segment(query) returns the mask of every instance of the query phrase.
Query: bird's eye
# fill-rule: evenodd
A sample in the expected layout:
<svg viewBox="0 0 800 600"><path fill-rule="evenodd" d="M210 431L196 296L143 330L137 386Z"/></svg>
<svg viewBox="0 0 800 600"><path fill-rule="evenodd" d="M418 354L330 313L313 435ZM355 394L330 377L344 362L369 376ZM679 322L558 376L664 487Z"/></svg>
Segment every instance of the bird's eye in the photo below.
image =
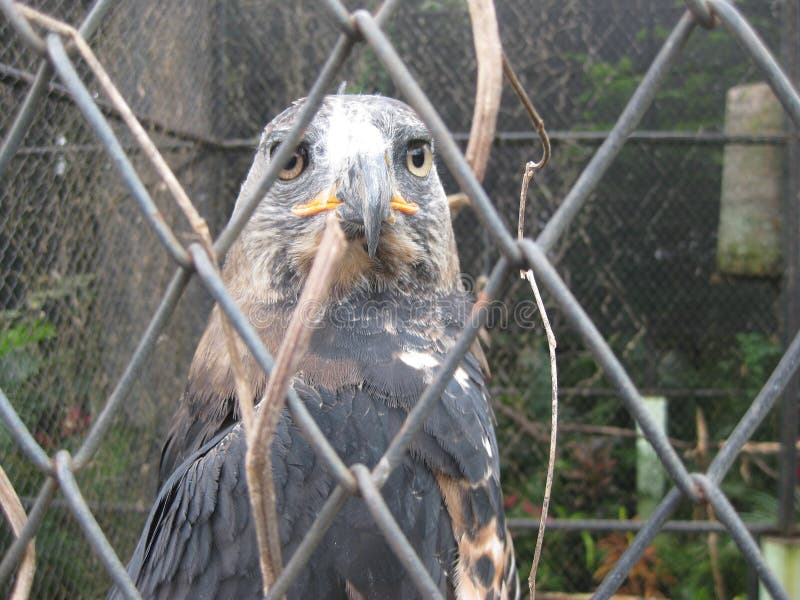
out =
<svg viewBox="0 0 800 600"><path fill-rule="evenodd" d="M407 169L414 175L421 178L427 176L431 169L433 163L431 147L429 143L424 141L413 141L409 143L407 151Z"/></svg>
<svg viewBox="0 0 800 600"><path fill-rule="evenodd" d="M297 178L305 169L309 164L308 150L305 144L300 144L295 150L293 154L284 167L279 173L278 177L282 180L291 180ZM276 143L271 150L271 156L275 151L279 144Z"/></svg>

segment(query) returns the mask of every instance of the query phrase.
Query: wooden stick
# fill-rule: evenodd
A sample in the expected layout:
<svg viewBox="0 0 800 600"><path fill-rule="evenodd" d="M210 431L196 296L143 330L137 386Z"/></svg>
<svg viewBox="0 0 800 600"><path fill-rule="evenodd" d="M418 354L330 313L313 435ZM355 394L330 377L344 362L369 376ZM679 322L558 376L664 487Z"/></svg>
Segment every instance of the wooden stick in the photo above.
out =
<svg viewBox="0 0 800 600"><path fill-rule="evenodd" d="M467 161L479 182L483 181L485 174L491 147L493 145L502 91L502 48L495 8L493 0L467 0L472 27L477 64L477 84L472 124L468 144L465 155Z"/></svg>
<svg viewBox="0 0 800 600"><path fill-rule="evenodd" d="M1 465L0 468L0 507L11 527L13 534L18 537L27 520L27 516L16 492ZM9 600L26 600L29 596L36 568L35 553L35 540L31 539L26 548L18 570L16 580Z"/></svg>
<svg viewBox="0 0 800 600"><path fill-rule="evenodd" d="M550 361L551 381L551 421L550 442L547 475L537 538L532 565L528 581L531 600L535 600L535 580L541 555L541 551L551 495L557 446L558 418L558 382L556 358L556 340L547 314L532 270L528 269L523 274L530 284L547 337ZM541 168L542 164L529 162L526 166L521 189L520 200L520 218L518 232L519 239L523 238L524 232L523 227L524 211L529 185L535 171Z"/></svg>
<svg viewBox="0 0 800 600"><path fill-rule="evenodd" d="M154 168L161 180L169 190L205 249L215 267L219 270L208 225L198 212L177 178L117 88L89 45L78 30L67 24L24 5L18 3L14 5L30 20L54 32L70 38L86 63L90 68L102 90L130 130L143 152ZM245 429L250 430L253 410L253 398L245 375L240 352L230 323L227 316L222 314L222 326L231 362L240 413Z"/></svg>
<svg viewBox="0 0 800 600"><path fill-rule="evenodd" d="M255 415L252 429L248 436L248 445L245 463L250 496L258 542L264 595L282 570L282 562L272 470L271 453L272 440L291 380L308 345L314 327L322 316L330 286L346 245L344 236L334 214L328 220L312 267L297 305L294 310L263 396Z"/></svg>

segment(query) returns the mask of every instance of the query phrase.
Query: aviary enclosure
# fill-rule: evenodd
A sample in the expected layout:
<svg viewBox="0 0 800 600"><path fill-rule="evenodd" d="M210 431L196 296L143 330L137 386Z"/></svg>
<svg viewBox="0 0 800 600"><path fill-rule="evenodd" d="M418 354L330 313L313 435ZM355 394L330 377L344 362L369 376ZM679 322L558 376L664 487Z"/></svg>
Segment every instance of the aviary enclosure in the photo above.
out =
<svg viewBox="0 0 800 600"><path fill-rule="evenodd" d="M530 186L525 243L513 240L524 163L539 156L538 137L516 96L505 86L482 193L459 155L439 155L447 192L465 191L474 205L453 211L465 281L501 301L485 333L507 501L522 579L530 568L546 473L550 391L547 345L529 290L510 264L522 261L537 274L558 341L560 416L558 461L537 587L539 598L591 592L679 598L756 596L760 580L775 597L782 597L780 576L765 564L773 537L796 539L798 388L794 375L800 356L797 133L800 100L791 85L800 75L799 5L795 0L656 2L648 0L495 1L503 49L546 123L553 146L552 160ZM19 542L9 526L1 534L3 591L10 593L26 541L35 533L36 561L32 598L104 598L116 565L127 560L153 500L161 441L212 302L187 253L196 241L164 183L62 29L60 55L48 30L9 0L3 0L0 33L0 350L0 462L31 520ZM427 119L434 108L457 143L466 146L475 98L476 61L466 0L389 2L376 33L367 13L346 17L356 2L176 1L43 1L22 3L78 28L216 236L223 232L263 124L295 98L344 89L404 98ZM145 215L130 193L133 172L163 219ZM132 166L126 175L101 133L104 121ZM385 57L397 52L412 83Z"/></svg>

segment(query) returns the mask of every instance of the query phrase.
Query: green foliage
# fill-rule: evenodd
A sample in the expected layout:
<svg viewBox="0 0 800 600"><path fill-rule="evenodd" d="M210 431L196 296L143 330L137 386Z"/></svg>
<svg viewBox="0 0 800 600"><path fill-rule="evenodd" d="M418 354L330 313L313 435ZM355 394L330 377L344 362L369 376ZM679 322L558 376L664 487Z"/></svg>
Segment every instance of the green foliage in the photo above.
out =
<svg viewBox="0 0 800 600"><path fill-rule="evenodd" d="M44 319L40 318L33 321L25 322L24 321L0 334L0 358L6 357L11 351L35 344L41 341L55 337L55 330L53 326Z"/></svg>
<svg viewBox="0 0 800 600"><path fill-rule="evenodd" d="M88 361L97 360L96 339L98 332L91 329L85 316L91 309L93 275L83 274L56 277L46 273L34 281L20 307L0 312L0 387L12 403L36 440L50 453L61 448L73 449L82 440L93 418L88 400L95 383L96 372ZM56 507L45 519L36 536L37 572L31 598L74 598L103 597L108 587L108 578L80 530L64 508ZM142 434L113 427L109 433L95 461L80 473L79 482L86 498L91 502L106 495L109 479L129 480L131 472L138 467L139 457L129 450L141 442ZM21 498L33 498L38 492L45 479L18 449L5 427L0 427L0 455L3 466ZM7 547L11 540L7 531L0 538L0 547ZM0 596L6 596L9 588L0 588ZM79 345L74 344L74 338L82 339ZM124 552L130 553L130 543Z"/></svg>
<svg viewBox="0 0 800 600"><path fill-rule="evenodd" d="M760 77L730 34L719 26L715 29L695 34L687 46L687 57L681 61L679 69L674 69L665 82L657 91L654 103L656 108L649 111L645 118L644 128L672 130L721 130L725 95L730 86ZM570 53L565 55L575 63L582 66L585 79L580 88L586 90L577 97L582 121L576 126L590 130L609 129L637 87L647 67L647 63L638 64L628 55L612 61L601 60L597 55ZM640 44L650 44L654 48L660 46L671 32L671 28L658 24L651 29L643 28L634 36ZM738 2L756 29L767 39L777 39L775 20L759 18L757 11L748 11L746 2Z"/></svg>
<svg viewBox="0 0 800 600"><path fill-rule="evenodd" d="M541 429L541 435L520 437L520 424L498 410L498 436L504 452L502 468L509 516L538 519L545 478L550 387L546 341L538 329L494 333L490 364L509 365L493 375L498 400ZM782 347L771 337L752 332L731 333L730 344L721 344L713 354L695 361L675 360L663 372L675 388L712 388L732 390L723 401L687 397L670 399L670 436L696 444L694 413L700 407L709 423L712 441L724 441L778 361ZM635 480L636 451L634 437L594 435L566 430L560 434L553 495L550 506L551 516L568 519L589 518L627 518L636 511L636 500L631 491ZM625 589L636 594L645 590L675 598L714 598L713 577L707 535L660 535ZM581 532L573 534L548 531L538 579L538 589L588 591L597 586L597 577L627 546L630 536ZM773 520L776 512L775 483L757 469L734 469L724 481L724 490L745 519L758 522ZM562 393L560 400L561 427L576 424L632 430L633 423L617 397L577 397ZM567 330L559 330L560 387L564 390L580 386L609 387L592 356ZM744 560L728 535L719 535L718 543L722 576L729 596L742 595L746 588ZM647 367L645 342L624 345L622 338L610 338L615 353L623 359L634 380L641 379ZM515 540L522 579L530 567L523 558L533 556L535 533L517 533ZM684 507L676 517L706 519L705 512L694 514L692 507ZM685 455L690 470L703 470L707 464ZM677 410L690 418L674 417Z"/></svg>
<svg viewBox="0 0 800 600"><path fill-rule="evenodd" d="M44 357L40 347L41 343L54 338L56 334L55 328L45 318L25 318L17 320L11 326L4 330L0 330L0 387L9 392L36 374L42 366Z"/></svg>
<svg viewBox="0 0 800 600"><path fill-rule="evenodd" d="M782 354L782 348L777 342L757 333L738 333L736 337L738 352L741 358L741 366L739 376L748 391L756 390L766 380L769 373L774 367Z"/></svg>
<svg viewBox="0 0 800 600"><path fill-rule="evenodd" d="M578 96L578 104L584 107L582 114L584 122L578 126L587 129L604 129L611 125L610 121L597 119L597 115L609 115L619 112L619 108L624 105L636 89L641 80L641 75L636 71L632 59L627 56L622 57L615 63L600 61L591 61L588 55L573 54L573 58L579 62L586 64L585 73L587 84L583 93Z"/></svg>
<svg viewBox="0 0 800 600"><path fill-rule="evenodd" d="M391 82L389 74L382 66L374 52L369 48L363 48L358 51L354 67L354 75L352 80L347 82L346 88L346 92L352 94L371 94L378 93L382 90L387 89Z"/></svg>
<svg viewBox="0 0 800 600"><path fill-rule="evenodd" d="M655 324L645 320L648 331L639 339L628 332L606 333L611 346L637 384L670 389L711 389L724 394L707 398L700 395L670 398L669 435L692 445L697 443L697 418L705 418L712 444L707 456L684 455L690 469L703 470L740 419L780 358L782 348L776 339L758 332L718 329L707 332L701 348L681 348L663 340ZM732 86L761 78L728 32L721 29L697 31L688 44L686 54L657 91L652 109L645 116L639 128L653 130L722 131L726 91ZM563 432L560 436L551 514L564 518L610 518L634 512L635 444L632 437ZM500 400L546 433L549 420L549 373L544 337L541 332L511 331L499 337L489 364L509 365L494 376ZM585 90L575 98L580 117L576 129L603 130L611 128L650 65L632 54L605 60L597 53L562 54L584 78L575 88ZM638 573L641 584L675 598L715 598L707 536L660 535L649 556L650 564ZM588 592L597 584L593 577L605 559L627 546L626 536L579 533L568 546L560 542L565 534L552 532L547 534L538 587L543 590ZM511 500L510 514L519 517L535 517L543 492L547 447L542 435L520 441L520 422L502 413L497 417L501 448L510 448L511 456L504 461L504 485ZM776 481L746 458L724 480L724 490L746 519L758 521L774 520ZM633 424L617 397L561 395L560 423L632 430ZM560 388L611 388L590 353L563 328L555 332L559 340ZM602 195L636 211L637 199L630 198L632 189L649 189L655 176L636 147L622 152L603 184ZM684 192L690 197L713 202L720 187L721 147L691 148L692 189ZM642 277L641 264L619 264L614 274L629 287L623 290L625 301L635 315L653 315L652 290L636 288ZM729 597L745 593L744 561L728 535L720 535L718 540L722 574ZM635 39L656 49L668 36L672 29L658 25L638 31ZM682 281L683 288L669 301L681 309L674 314L693 315L692 281ZM677 154L687 154L686 147L661 147L651 150L654 159L662 164L683 164ZM670 249L677 232L667 224L651 223L649 233ZM766 39L777 39L774 20L750 19ZM570 273L572 290L598 276L590 268ZM533 535L518 535L519 557L532 556ZM775 423L767 423L756 432L756 439L775 439ZM705 519L707 515L685 506L678 517ZM661 327L703 327L697 323L668 323ZM605 256L594 256L592 265L605 265ZM750 18L747 0L738 4ZM699 190L712 190L710 198L701 197ZM522 577L529 565L521 565Z"/></svg>

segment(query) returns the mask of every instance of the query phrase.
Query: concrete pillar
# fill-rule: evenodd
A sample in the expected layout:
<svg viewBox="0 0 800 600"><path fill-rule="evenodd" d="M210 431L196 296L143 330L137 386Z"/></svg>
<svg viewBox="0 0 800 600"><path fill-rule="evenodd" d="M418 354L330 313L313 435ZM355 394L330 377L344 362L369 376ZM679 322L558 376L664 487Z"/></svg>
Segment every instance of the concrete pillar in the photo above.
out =
<svg viewBox="0 0 800 600"><path fill-rule="evenodd" d="M761 543L762 551L766 561L772 571L782 584L790 600L800 600L800 539L794 538L780 538L764 537ZM759 600L767 600L771 598L764 586L759 584Z"/></svg>
<svg viewBox="0 0 800 600"><path fill-rule="evenodd" d="M638 424L636 426L638 435L636 443L637 459L637 513L640 519L645 519L651 514L664 495L666 473L655 451L644 436ZM660 429L666 434L667 430L667 400L663 397L643 397L644 403L650 415L657 423Z"/></svg>
<svg viewBox="0 0 800 600"><path fill-rule="evenodd" d="M782 146L774 144L727 144L724 150L720 216L717 253L717 265L720 272L739 276L770 276L777 277L781 275L781 234L782 198L784 191L784 151ZM731 135L766 135L783 133L783 109L766 82L733 87L728 91L726 104L725 133Z"/></svg>

